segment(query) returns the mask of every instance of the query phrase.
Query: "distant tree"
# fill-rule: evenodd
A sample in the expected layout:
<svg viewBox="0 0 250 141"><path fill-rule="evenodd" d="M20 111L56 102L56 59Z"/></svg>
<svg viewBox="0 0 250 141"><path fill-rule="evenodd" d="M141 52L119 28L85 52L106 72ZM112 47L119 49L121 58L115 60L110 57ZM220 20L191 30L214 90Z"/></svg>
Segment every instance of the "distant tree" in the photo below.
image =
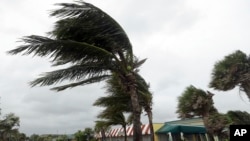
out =
<svg viewBox="0 0 250 141"><path fill-rule="evenodd" d="M121 112L123 111L118 109L114 106L111 106L107 108L101 112L98 116L98 118L99 118L106 121L106 124L111 126L112 125L121 125L124 131L124 140L126 141L127 139L127 135L126 128L129 123L131 123L132 119L132 115L131 114L127 120L123 112Z"/></svg>
<svg viewBox="0 0 250 141"><path fill-rule="evenodd" d="M205 118L209 116L210 113L217 112L216 108L212 105L214 104L212 99L213 95L212 93L203 91L203 90L195 88L195 87L191 85L192 86L187 87L180 97L178 97L178 101L177 112L179 116L179 118L191 118L197 116Z"/></svg>
<svg viewBox="0 0 250 141"><path fill-rule="evenodd" d="M18 129L20 121L19 122L19 117L14 114L15 113L9 113L11 114L7 114L3 119L4 120L0 120L0 140L4 140L4 141L9 139L16 135L18 133Z"/></svg>
<svg viewBox="0 0 250 141"><path fill-rule="evenodd" d="M82 131L78 130L74 135L75 140L78 141L83 141L84 137L84 133Z"/></svg>
<svg viewBox="0 0 250 141"><path fill-rule="evenodd" d="M208 91L206 92L191 85L192 86L187 87L180 97L178 97L178 104L176 113L178 114L179 118L186 119L184 118L200 117L202 118L205 126L209 135L210 135L211 139L213 139L213 133L218 133L213 130L214 129L216 128L211 128L211 123L214 123L209 121L214 118L212 118L212 115L218 114L217 109L214 107L212 98L214 94Z"/></svg>
<svg viewBox="0 0 250 141"><path fill-rule="evenodd" d="M91 128L85 128L83 132L84 137L84 141L92 141L94 138L94 130Z"/></svg>
<svg viewBox="0 0 250 141"><path fill-rule="evenodd" d="M54 30L50 32L51 38L34 35L25 37L22 40L25 44L15 49L8 52L10 54L17 54L22 53L25 55L33 54L35 56L45 57L49 56L52 60L51 61L53 66L66 66L66 68L45 73L39 78L31 82L32 86L40 85L41 86L52 85L65 80L69 80L72 83L57 87L54 87L53 90L59 91L78 86L81 86L98 82L105 80L110 77L111 73L116 73L118 76L127 92L130 96L132 106L134 130L134 141L142 141L142 135L140 123L141 112L138 98L136 80L136 75L138 72L138 67L146 61L144 60L136 60L133 51L132 46L127 35L120 25L111 17L100 9L91 4L79 0L77 3L65 3L57 4L63 7L54 11L50 15L61 18L56 22Z"/></svg>
<svg viewBox="0 0 250 141"><path fill-rule="evenodd" d="M27 137L28 138L25 133L21 133L18 131L14 136L13 138L18 141L26 141Z"/></svg>
<svg viewBox="0 0 250 141"><path fill-rule="evenodd" d="M108 122L105 120L97 120L99 121L95 121L95 126L94 130L97 136L98 134L98 137L100 132L101 134L101 141L105 141L106 139L106 134L105 133L110 129L110 125L109 122Z"/></svg>
<svg viewBox="0 0 250 141"><path fill-rule="evenodd" d="M67 135L59 135L61 136L57 137L56 141L68 141L68 139Z"/></svg>
<svg viewBox="0 0 250 141"><path fill-rule="evenodd" d="M224 59L219 61L215 63L212 73L212 79L209 85L210 87L215 89L218 90L227 91L239 86L240 90L245 92L249 99L250 101L250 56L247 56L246 54L239 50L235 51L235 52L224 57Z"/></svg>
<svg viewBox="0 0 250 141"><path fill-rule="evenodd" d="M30 141L38 141L39 135L36 134L32 134L30 137Z"/></svg>

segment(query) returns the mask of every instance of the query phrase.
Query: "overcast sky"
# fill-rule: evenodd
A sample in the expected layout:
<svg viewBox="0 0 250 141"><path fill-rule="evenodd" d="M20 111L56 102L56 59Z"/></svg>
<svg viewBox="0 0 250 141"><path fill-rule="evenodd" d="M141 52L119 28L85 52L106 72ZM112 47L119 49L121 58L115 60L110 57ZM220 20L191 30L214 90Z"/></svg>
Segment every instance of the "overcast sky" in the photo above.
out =
<svg viewBox="0 0 250 141"><path fill-rule="evenodd" d="M225 113L229 110L241 110L250 112L250 105L249 101L243 92L239 93L238 89L226 92L221 92L208 88L212 69L215 62L236 50L240 50L248 54L250 53L250 1L246 0L237 1L235 0L212 0L208 1L202 0L136 0L87 0L91 3L105 11L120 23L127 33L132 43L135 54L141 59L148 58L146 62L141 68L141 74L150 84L153 95L154 103L153 107L154 121L156 123L164 122L178 119L175 113L177 104L177 98L184 90L188 86L192 84L196 87L204 90L208 90L216 94L214 98L215 105L219 112ZM105 96L103 87L103 83L70 89L58 93L48 90L52 87L37 87L31 88L27 83L40 75L38 74L56 69L50 67L49 59L29 56L22 56L18 55L14 56L7 55L6 51L14 48L22 43L17 42L21 37L34 34L37 35L44 35L53 28L53 23L55 19L48 16L49 10L57 8L52 4L63 2L73 2L70 0L1 0L0 5L0 38L1 42L0 53L1 66L0 73L0 91L2 115L12 112L19 116L21 121L20 131L29 135L34 133L39 134L55 133L66 134L74 133L78 130L82 130L87 127L93 127L97 113L102 109L91 106L95 100L101 96ZM147 123L146 117L142 114L143 122Z"/></svg>

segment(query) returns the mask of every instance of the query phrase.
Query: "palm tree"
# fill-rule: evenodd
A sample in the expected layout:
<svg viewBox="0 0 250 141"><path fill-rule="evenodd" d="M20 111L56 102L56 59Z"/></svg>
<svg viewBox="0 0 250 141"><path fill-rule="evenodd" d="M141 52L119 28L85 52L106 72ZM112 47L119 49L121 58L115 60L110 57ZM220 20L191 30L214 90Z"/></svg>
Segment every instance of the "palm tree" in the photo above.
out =
<svg viewBox="0 0 250 141"><path fill-rule="evenodd" d="M196 116L205 117L209 115L209 113L216 111L216 110L213 105L213 101L212 98L213 94L209 92L206 92L191 85L192 86L187 87L180 97L179 95L178 100L177 112L179 116L179 118L190 118Z"/></svg>
<svg viewBox="0 0 250 141"><path fill-rule="evenodd" d="M93 105L95 106L110 107L114 107L120 110L121 111L128 112L132 112L131 110L132 105L130 99L130 98L120 81L118 76L117 75L113 73L112 77L106 81L107 83L106 87L108 96L97 99ZM143 108L147 114L149 122L151 134L151 141L154 141L154 133L152 117L152 95L150 91L149 90L149 86L142 77L138 74L136 74L137 90L138 95L139 99L139 103L142 109Z"/></svg>
<svg viewBox="0 0 250 141"><path fill-rule="evenodd" d="M105 141L106 139L106 133L110 128L110 127L109 123L105 120L99 120L94 122L97 124L95 124L95 128L94 129L96 133L101 133L101 141Z"/></svg>
<svg viewBox="0 0 250 141"><path fill-rule="evenodd" d="M127 141L127 135L126 128L129 123L130 125L130 121L133 119L132 115L128 116L127 120L123 112L115 107L116 106L109 106L109 107L102 111L98 116L98 118L103 119L101 120L105 120L107 125L121 125L124 131L124 141Z"/></svg>
<svg viewBox="0 0 250 141"><path fill-rule="evenodd" d="M191 85L192 86L187 87L180 97L178 97L178 104L176 113L180 116L178 117L183 119L187 118L191 118L197 116L201 117L207 130L209 135L211 136L213 132L211 129L209 125L209 117L215 113L217 113L217 111L215 107L213 105L213 99L212 101L213 94L210 92L206 92Z"/></svg>
<svg viewBox="0 0 250 141"><path fill-rule="evenodd" d="M209 132L210 134L214 135L214 138L220 137L218 138L224 138L224 136L228 136L228 135L224 133L226 132L222 132L226 129L229 122L226 115L225 114L221 114L221 113L216 112L214 113L209 115L208 122L206 128ZM219 139L214 139L217 140Z"/></svg>
<svg viewBox="0 0 250 141"><path fill-rule="evenodd" d="M140 121L141 110L140 109L136 87L136 77L137 69L145 60L135 62L132 46L125 32L117 22L104 12L91 4L81 1L74 3L62 3L58 4L61 8L53 11L51 15L59 18L55 25L54 29L49 33L51 37L50 38L41 36L33 35L22 38L24 45L20 46L17 48L9 51L8 53L13 55L21 53L25 55L33 54L34 56L47 57L51 58L52 66L70 66L65 68L45 73L40 77L29 83L33 86L39 85L41 86L52 85L65 80L73 81L72 83L52 88L52 90L60 91L66 89L102 81L110 77L112 73L116 73L119 77L123 86L130 96L132 106L132 110L134 118L133 122L134 126L134 140L138 141L142 140Z"/></svg>
<svg viewBox="0 0 250 141"><path fill-rule="evenodd" d="M151 133L150 135L151 141L154 141L155 139L154 135L153 118L152 107L153 103L152 98L153 100L152 94L149 90L149 84L147 84L143 78L139 75L136 76L138 77L136 77L138 81L137 80L138 84L137 82L138 90L137 88L139 98L139 102L140 104L143 108L147 114L150 128Z"/></svg>
<svg viewBox="0 0 250 141"><path fill-rule="evenodd" d="M209 87L219 90L226 91L230 90L236 87L237 86L239 86L240 90L244 91L250 100L250 56L247 56L246 54L239 50L235 51L235 52L224 57L224 59L215 63L212 73L212 79L209 85Z"/></svg>

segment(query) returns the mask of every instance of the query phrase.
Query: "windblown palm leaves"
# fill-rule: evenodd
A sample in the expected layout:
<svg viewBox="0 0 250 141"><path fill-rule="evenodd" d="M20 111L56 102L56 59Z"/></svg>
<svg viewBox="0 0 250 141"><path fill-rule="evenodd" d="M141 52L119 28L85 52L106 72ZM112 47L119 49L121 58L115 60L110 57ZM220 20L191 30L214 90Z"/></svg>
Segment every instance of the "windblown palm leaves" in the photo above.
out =
<svg viewBox="0 0 250 141"><path fill-rule="evenodd" d="M229 117L230 124L241 125L247 124L248 126L250 123L250 114L248 112L244 111L239 111L240 110L236 111L228 111L227 113L228 119Z"/></svg>
<svg viewBox="0 0 250 141"><path fill-rule="evenodd" d="M53 65L63 65L69 63L73 65L68 68L50 72L44 74L39 78L31 82L31 86L39 85L43 86L57 83L67 79L76 82L69 85L53 88L59 91L71 87L98 82L107 78L110 70L115 71L120 71L120 69L126 72L126 65L129 65L133 59L132 48L128 38L126 34L120 26L112 18L96 7L88 3L82 2L74 4L65 4L67 3L57 4L63 7L52 12L51 16L56 16L62 18L56 22L54 30L50 33L53 38L50 38L34 35L21 38L25 45L20 46L16 49L9 51L10 54L14 54L23 53L23 55L28 55L33 53L36 56L40 56L42 57L49 56L52 60Z"/></svg>
<svg viewBox="0 0 250 141"><path fill-rule="evenodd" d="M98 116L98 118L111 119L112 119L112 121L117 121L119 120L113 120L113 118L116 117L119 119L123 119L118 115L123 115L123 113L132 113L132 103L131 103L129 94L126 92L126 88L119 78L115 73L113 73L111 78L106 81L106 90L107 96L98 98L95 102L94 105L96 106L100 106L105 108ZM139 102L141 110L144 109L147 114L149 120L151 132L153 133L154 132L152 120L152 94L150 93L148 84L146 84L145 80L138 74L136 73L136 80L137 93L139 98ZM129 121L127 121L127 123L131 123L133 116L132 114L131 117ZM152 141L154 140L154 137L152 133ZM126 123L124 122L118 122L123 126L125 126L120 123ZM121 120L119 121L124 121L125 120Z"/></svg>
<svg viewBox="0 0 250 141"><path fill-rule="evenodd" d="M141 114L136 87L136 75L138 67L146 61L144 60L137 60L135 56L133 55L132 46L125 32L117 22L104 12L91 4L81 1L74 3L64 3L58 4L61 8L53 11L50 15L59 18L55 25L54 29L50 32L49 31L50 38L36 35L27 36L21 39L24 43L24 44L15 49L9 51L8 53L13 55L22 53L24 55L28 55L33 54L34 56L47 57L51 58L52 66L66 66L66 68L45 73L40 77L31 82L31 86L44 86L56 84L66 80L68 80L72 83L52 88L54 90L59 91L74 87L93 83L108 79L114 72L118 76L130 97L134 119L134 140L142 140L140 124L140 114Z"/></svg>
<svg viewBox="0 0 250 141"><path fill-rule="evenodd" d="M95 102L94 105L95 106L99 106L106 107L113 106L117 108L118 109L122 109L122 111L127 112L132 112L132 106L130 98L130 96L126 90L126 84L123 83L120 79L116 73L113 73L111 77L106 81L106 90L107 96L98 98ZM149 87L147 83L145 81L140 75L136 73L135 75L136 77L136 88L139 99L139 103L141 108L143 108L146 112L151 111L152 105L152 95L150 91L149 92Z"/></svg>
<svg viewBox="0 0 250 141"><path fill-rule="evenodd" d="M212 74L212 79L209 85L212 88L219 90L225 91L230 90L236 87L237 86L239 86L242 91L246 92L247 95L250 100L250 56L248 56L244 53L238 50L231 54L230 54L220 61L215 64L214 67Z"/></svg>
<svg viewBox="0 0 250 141"><path fill-rule="evenodd" d="M210 135L214 134L219 136L226 125L226 118L224 118L224 115L218 113L217 109L214 106L213 100L212 98L214 94L208 91L206 92L191 85L192 86L187 87L180 97L178 97L178 101L177 112L180 118L191 118L197 116L202 118L209 135Z"/></svg>
<svg viewBox="0 0 250 141"><path fill-rule="evenodd" d="M132 104L130 98L131 100L129 93L127 93L126 88L126 87L115 73L113 73L110 79L107 80L106 87L105 86L106 90L107 96L101 97L96 100L93 105L96 106L98 106L106 108L104 111L112 109L112 112L107 112L113 114L120 111L128 113L132 113ZM136 75L136 79L137 84L136 84L138 96L139 98L140 109L142 110L142 108L146 109L147 107L151 112L152 100L152 96L148 89L147 85L141 77L137 74Z"/></svg>
<svg viewBox="0 0 250 141"><path fill-rule="evenodd" d="M191 118L195 116L201 116L199 117L205 116L212 112L216 111L216 110L213 105L213 101L212 98L213 94L209 92L206 92L191 85L192 86L187 87L181 96L178 97L178 101L177 112L180 118Z"/></svg>

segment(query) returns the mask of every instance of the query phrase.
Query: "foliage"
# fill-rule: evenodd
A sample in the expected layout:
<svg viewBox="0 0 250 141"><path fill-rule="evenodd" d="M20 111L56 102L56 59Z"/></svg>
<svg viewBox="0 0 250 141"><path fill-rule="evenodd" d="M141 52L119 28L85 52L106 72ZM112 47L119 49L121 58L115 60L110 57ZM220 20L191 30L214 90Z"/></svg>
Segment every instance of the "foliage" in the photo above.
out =
<svg viewBox="0 0 250 141"><path fill-rule="evenodd" d="M51 58L52 66L63 66L66 68L45 73L31 82L31 86L49 86L63 81L70 82L69 84L53 87L52 90L61 91L66 89L107 80L113 73L117 74L123 85L131 98L131 102L134 119L134 140L142 140L140 124L140 119L141 111L139 105L138 97L136 89L136 74L138 73L138 69L146 60L139 60L134 56L131 44L125 32L119 24L112 18L100 9L91 4L81 1L74 3L63 3L57 4L62 7L53 11L50 15L59 18L55 25L54 29L50 32L49 31L50 38L36 35L27 36L22 38L24 44L12 50L8 51L8 53L13 55L22 53L24 55L28 55L33 54L34 56L47 57Z"/></svg>
<svg viewBox="0 0 250 141"><path fill-rule="evenodd" d="M82 141L84 137L84 133L82 131L78 130L74 135L75 136L75 140L78 141Z"/></svg>
<svg viewBox="0 0 250 141"><path fill-rule="evenodd" d="M30 137L30 141L37 141L39 137L40 136L36 134L32 134Z"/></svg>
<svg viewBox="0 0 250 141"><path fill-rule="evenodd" d="M105 124L112 125L121 125L125 129L127 124L131 124L133 120L132 109L132 105L130 97L131 96L127 93L126 88L116 73L113 73L111 77L106 82L106 87L105 85L107 96L98 98L93 105L95 106L99 106L104 107L104 109L97 117L102 119L105 123ZM152 121L152 95L149 90L149 86L142 77L138 74L136 74L137 92L139 100L140 109L144 109L146 111L150 121L148 122L151 123ZM124 114L125 113L129 113L127 120ZM152 130L153 133L153 127L151 130ZM125 135L126 137L126 132Z"/></svg>
<svg viewBox="0 0 250 141"><path fill-rule="evenodd" d="M217 111L213 105L213 101L212 98L213 94L208 91L206 92L200 89L198 89L191 85L192 86L187 87L180 97L178 97L178 99L177 112L180 118L190 118L195 116L199 116L200 117L204 116L208 113Z"/></svg>
<svg viewBox="0 0 250 141"><path fill-rule="evenodd" d="M0 140L6 140L10 138L16 138L16 135L18 135L18 129L20 121L19 122L19 117L14 114L15 113L11 113L6 115L5 115L3 119L1 120L0 121Z"/></svg>
<svg viewBox="0 0 250 141"><path fill-rule="evenodd" d="M214 106L213 100L212 98L214 94L208 91L206 92L200 89L198 89L191 85L192 86L187 87L180 97L178 97L178 101L177 112L180 118L191 118L197 116L201 117L207 130L209 136L212 141L213 139L213 135L217 136L222 137L223 133L223 129L225 128L228 123L228 121L225 115L218 113L217 109Z"/></svg>
<svg viewBox="0 0 250 141"><path fill-rule="evenodd" d="M59 136L56 140L57 141L67 141L68 139L67 135L63 135Z"/></svg>
<svg viewBox="0 0 250 141"><path fill-rule="evenodd" d="M228 111L226 115L227 115L228 119L230 122L230 124L243 125L250 125L250 115L249 113L245 111L241 111L237 110L238 111Z"/></svg>
<svg viewBox="0 0 250 141"><path fill-rule="evenodd" d="M55 28L50 33L53 38L44 37L35 35L25 37L21 40L27 44L20 46L16 49L9 51L10 54L17 54L23 52L24 55L28 55L32 53L37 56L43 57L48 56L52 59L51 61L53 66L72 64L68 68L46 73L39 78L31 82L31 86L39 85L43 86L47 85L51 85L65 80L76 81L76 83L53 88L59 91L71 87L98 82L105 79L109 76L109 71L117 71L120 69L127 70L127 66L119 66L122 65L120 61L126 64L133 60L132 49L127 36L119 24L114 21L111 17L96 7L88 3L83 2L79 2L74 4L67 4L65 3L57 4L63 8L54 11L50 14L60 18L56 23ZM130 56L130 60L126 60L125 56Z"/></svg>
<svg viewBox="0 0 250 141"><path fill-rule="evenodd" d="M223 135L223 131L226 127L228 124L228 119L226 115L225 114L217 113L212 113L214 114L210 114L208 119L207 130L209 130L212 134L220 136L221 135Z"/></svg>
<svg viewBox="0 0 250 141"><path fill-rule="evenodd" d="M249 99L250 97L250 56L247 56L246 54L239 50L235 51L235 52L224 57L224 59L219 61L215 63L212 73L212 79L210 83L209 84L210 87L215 89L225 91L230 90L238 86L240 87L240 90L245 91L248 96Z"/></svg>
<svg viewBox="0 0 250 141"><path fill-rule="evenodd" d="M81 131L79 130L74 134L75 138L76 141L89 141L94 139L94 131L90 128L85 128L84 131Z"/></svg>

